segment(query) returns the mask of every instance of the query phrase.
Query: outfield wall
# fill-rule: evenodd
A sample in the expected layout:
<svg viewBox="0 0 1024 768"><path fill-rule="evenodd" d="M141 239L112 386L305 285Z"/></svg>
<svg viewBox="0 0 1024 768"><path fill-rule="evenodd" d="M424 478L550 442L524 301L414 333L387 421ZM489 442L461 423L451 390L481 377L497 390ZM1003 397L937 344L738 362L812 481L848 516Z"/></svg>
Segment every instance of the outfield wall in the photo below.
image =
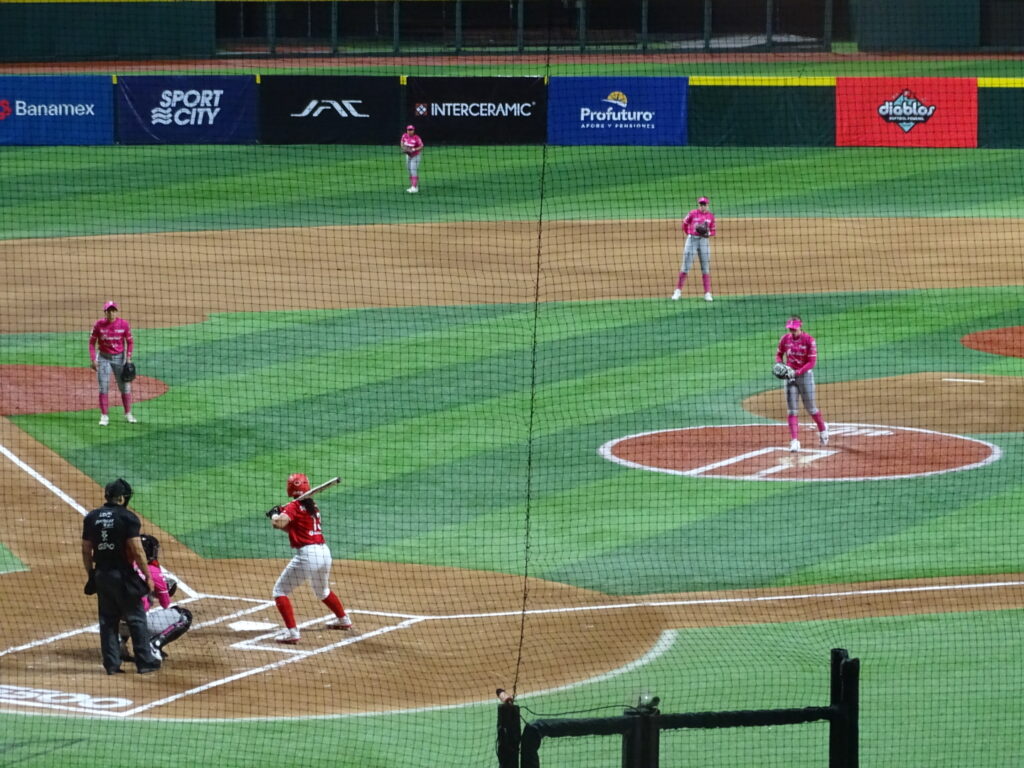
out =
<svg viewBox="0 0 1024 768"><path fill-rule="evenodd" d="M0 76L0 145L205 144L394 144L407 123L414 123L430 145L490 145L805 146L981 148L1024 148L1024 79L1004 78L862 77L760 78L724 77L470 77L194 76L190 75L106 76Z"/></svg>

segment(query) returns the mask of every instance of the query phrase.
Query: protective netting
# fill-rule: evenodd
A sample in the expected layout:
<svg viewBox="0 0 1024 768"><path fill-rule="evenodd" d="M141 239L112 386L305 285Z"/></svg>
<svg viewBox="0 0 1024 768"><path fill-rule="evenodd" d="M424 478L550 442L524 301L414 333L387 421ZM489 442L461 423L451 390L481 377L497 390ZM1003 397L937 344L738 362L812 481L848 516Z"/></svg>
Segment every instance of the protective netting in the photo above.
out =
<svg viewBox="0 0 1024 768"><path fill-rule="evenodd" d="M655 695L664 713L827 706L829 649L844 648L861 661L861 764L1006 767L1020 754L1022 484L1020 199L1024 198L1024 86L1017 59L997 48L1019 21L1006 3L924 13L917 3L780 0L765 3L562 0L432 2L0 3L0 248L4 254L0 332L0 617L0 745L12 765L107 767L130 754L158 766L495 765L495 688L513 693L525 719L613 717ZM828 724L663 733L661 766L818 766L827 762ZM149 615L100 574L100 596L82 595L89 562L107 571L140 531L160 540L157 572L177 582L175 595L154 594ZM545 740L542 766L621 765L618 736ZM115 478L128 481L139 522L82 528ZM116 626L120 614L147 621L141 644L160 635L161 670L139 677L151 657ZM288 503L291 474L341 482L312 496L319 511ZM128 328L138 376L122 395ZM793 368L792 381L771 375L777 358Z"/></svg>

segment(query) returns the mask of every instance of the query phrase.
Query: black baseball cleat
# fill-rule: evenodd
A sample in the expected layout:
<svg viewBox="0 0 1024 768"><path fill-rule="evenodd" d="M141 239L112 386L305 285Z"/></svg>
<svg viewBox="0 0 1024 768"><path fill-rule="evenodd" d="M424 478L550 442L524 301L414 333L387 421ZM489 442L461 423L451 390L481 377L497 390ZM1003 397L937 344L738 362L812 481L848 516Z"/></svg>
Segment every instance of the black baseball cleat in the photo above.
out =
<svg viewBox="0 0 1024 768"><path fill-rule="evenodd" d="M138 674L142 675L147 674L158 671L160 669L160 665L158 663L157 665L142 667L137 670Z"/></svg>
<svg viewBox="0 0 1024 768"><path fill-rule="evenodd" d="M117 669L110 669L106 670L106 675L124 674L124 670L120 668L115 668Z"/></svg>

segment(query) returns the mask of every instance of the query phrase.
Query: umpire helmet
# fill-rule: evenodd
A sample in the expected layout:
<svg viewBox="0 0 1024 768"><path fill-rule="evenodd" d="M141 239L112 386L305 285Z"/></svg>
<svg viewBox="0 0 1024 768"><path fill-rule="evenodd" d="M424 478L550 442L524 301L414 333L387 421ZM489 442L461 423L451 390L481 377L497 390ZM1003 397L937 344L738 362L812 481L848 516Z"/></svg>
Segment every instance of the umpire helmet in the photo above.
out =
<svg viewBox="0 0 1024 768"><path fill-rule="evenodd" d="M310 490L310 484L307 476L301 473L297 473L289 476L287 483L287 496L294 498Z"/></svg>
<svg viewBox="0 0 1024 768"><path fill-rule="evenodd" d="M159 559L159 540L154 536L147 534L141 534L140 539L148 562L151 563Z"/></svg>
<svg viewBox="0 0 1024 768"><path fill-rule="evenodd" d="M124 503L127 504L130 500L133 492L131 487L123 478L119 478L109 483L105 487L105 498L109 503L120 497L124 497Z"/></svg>

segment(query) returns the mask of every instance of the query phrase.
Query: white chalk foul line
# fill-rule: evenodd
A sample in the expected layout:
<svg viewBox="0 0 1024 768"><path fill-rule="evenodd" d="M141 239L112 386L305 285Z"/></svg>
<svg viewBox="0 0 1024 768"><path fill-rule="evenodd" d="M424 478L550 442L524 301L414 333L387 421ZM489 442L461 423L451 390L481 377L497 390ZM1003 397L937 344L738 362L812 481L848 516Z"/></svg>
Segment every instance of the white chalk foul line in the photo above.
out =
<svg viewBox="0 0 1024 768"><path fill-rule="evenodd" d="M5 446L0 445L0 452L19 468L81 515L86 516L89 511L56 485L16 455ZM177 579L179 589L190 597L195 597L199 594L190 588L183 580Z"/></svg>
<svg viewBox="0 0 1024 768"><path fill-rule="evenodd" d="M381 628L373 631L347 638L341 641L313 650L300 652L294 656L265 665L247 670L228 677L219 679L137 707L131 710L114 714L120 717L129 717L214 688L254 675L272 671L291 664L367 639L394 631L415 623L419 620L410 620L396 625Z"/></svg>
<svg viewBox="0 0 1024 768"><path fill-rule="evenodd" d="M974 383L981 384L986 383L986 381L977 379L955 378L945 378L941 380L948 382L961 383Z"/></svg>

